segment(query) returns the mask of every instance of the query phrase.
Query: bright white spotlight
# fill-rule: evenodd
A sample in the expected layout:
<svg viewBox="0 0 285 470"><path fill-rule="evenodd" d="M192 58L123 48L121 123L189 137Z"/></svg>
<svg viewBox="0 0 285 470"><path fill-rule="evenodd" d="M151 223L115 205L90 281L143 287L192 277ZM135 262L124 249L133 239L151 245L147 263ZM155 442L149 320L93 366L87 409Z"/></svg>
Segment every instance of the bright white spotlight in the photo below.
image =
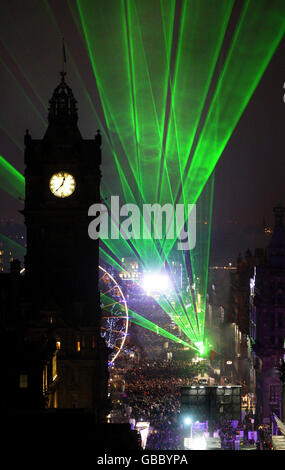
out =
<svg viewBox="0 0 285 470"><path fill-rule="evenodd" d="M143 282L143 286L144 290L148 293L163 292L168 290L170 286L169 279L167 275L166 274L156 273L146 273L144 276Z"/></svg>
<svg viewBox="0 0 285 470"><path fill-rule="evenodd" d="M192 423L192 419L189 417L185 417L184 422L186 425L190 425Z"/></svg>
<svg viewBox="0 0 285 470"><path fill-rule="evenodd" d="M206 441L204 437L199 437L192 439L191 446L192 450L206 450L207 445Z"/></svg>

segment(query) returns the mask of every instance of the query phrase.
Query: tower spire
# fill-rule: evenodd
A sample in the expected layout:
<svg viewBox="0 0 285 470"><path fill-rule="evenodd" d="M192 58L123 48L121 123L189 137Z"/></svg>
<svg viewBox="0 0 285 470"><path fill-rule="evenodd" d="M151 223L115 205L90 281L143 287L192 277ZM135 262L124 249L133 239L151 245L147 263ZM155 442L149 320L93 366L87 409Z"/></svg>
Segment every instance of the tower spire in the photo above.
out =
<svg viewBox="0 0 285 470"><path fill-rule="evenodd" d="M62 77L63 82L64 80L64 78L66 74L65 68L66 60L66 56L65 45L64 38L62 38L62 71L60 73Z"/></svg>
<svg viewBox="0 0 285 470"><path fill-rule="evenodd" d="M60 72L61 80L57 87L56 87L50 100L49 99L48 118L49 125L45 135L45 139L55 138L60 141L68 139L74 141L82 138L79 130L77 126L78 116L77 102L74 97L72 90L65 81L66 71L65 72L66 56L64 38L62 38L62 69Z"/></svg>

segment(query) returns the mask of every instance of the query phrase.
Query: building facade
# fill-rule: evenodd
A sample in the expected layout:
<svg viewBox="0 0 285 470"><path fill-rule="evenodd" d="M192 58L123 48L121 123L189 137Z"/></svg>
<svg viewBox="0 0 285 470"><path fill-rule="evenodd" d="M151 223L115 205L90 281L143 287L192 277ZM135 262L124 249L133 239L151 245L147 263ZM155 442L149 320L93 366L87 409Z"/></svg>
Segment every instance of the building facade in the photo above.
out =
<svg viewBox="0 0 285 470"><path fill-rule="evenodd" d="M251 280L255 271L256 267L264 263L265 259L265 254L263 249L255 249L253 254L248 249L243 257L240 253L237 260L236 270L231 273L231 290L230 319L234 333L233 336L233 367L236 379L244 386L244 392L251 394L255 393L255 380L252 380L251 374L250 333L250 312L252 285Z"/></svg>
<svg viewBox="0 0 285 470"><path fill-rule="evenodd" d="M252 356L255 370L256 386L256 410L259 421L265 423L269 423L274 412L281 417L281 386L278 368L284 356L285 320L285 238L284 217L285 209L279 206L274 208L275 224L271 240L267 249L267 257L265 262L255 268L250 285L251 289L250 314L250 335L252 347Z"/></svg>
<svg viewBox="0 0 285 470"><path fill-rule="evenodd" d="M23 212L27 231L27 252L25 260L25 273L21 276L18 266L17 279L19 286L18 304L13 307L14 322L4 325L2 331L4 337L12 336L17 344L15 358L10 356L7 368L17 376L14 381L17 387L25 391L24 396L29 397L29 391L35 390L39 398L39 408L80 408L93 413L95 422L104 422L109 410L108 397L108 350L100 334L101 314L98 281L99 249L98 240L91 240L88 235L88 209L92 204L100 202L100 192L101 136L99 130L92 140L83 140L77 124L78 119L77 106L72 90L65 81L65 73L62 71L60 83L55 89L50 102L48 118L49 124L43 139L33 139L27 130L25 137L25 204ZM9 295L6 303L2 303L2 310L9 307ZM28 398L23 403L23 407L29 408ZM16 277L11 273L9 284ZM10 400L7 392L6 403ZM10 407L16 406L11 400Z"/></svg>

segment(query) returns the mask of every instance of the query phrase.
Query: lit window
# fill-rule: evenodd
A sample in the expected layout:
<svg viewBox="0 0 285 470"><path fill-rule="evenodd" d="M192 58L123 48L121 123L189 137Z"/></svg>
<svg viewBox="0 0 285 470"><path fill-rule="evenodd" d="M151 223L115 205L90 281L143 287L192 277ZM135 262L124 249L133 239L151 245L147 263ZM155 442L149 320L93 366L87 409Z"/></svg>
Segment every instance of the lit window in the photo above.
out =
<svg viewBox="0 0 285 470"><path fill-rule="evenodd" d="M79 353L80 349L80 342L78 339L77 344L77 350Z"/></svg>
<svg viewBox="0 0 285 470"><path fill-rule="evenodd" d="M19 387L22 388L28 388L28 375L26 374L21 374L19 380Z"/></svg>
<svg viewBox="0 0 285 470"><path fill-rule="evenodd" d="M43 370L43 391L45 394L47 387L47 366L45 366Z"/></svg>
<svg viewBox="0 0 285 470"><path fill-rule="evenodd" d="M55 353L52 359L52 373L53 381L56 377L57 375L57 366L56 355Z"/></svg>
<svg viewBox="0 0 285 470"><path fill-rule="evenodd" d="M56 341L56 348L58 351L61 347L61 345L60 341Z"/></svg>

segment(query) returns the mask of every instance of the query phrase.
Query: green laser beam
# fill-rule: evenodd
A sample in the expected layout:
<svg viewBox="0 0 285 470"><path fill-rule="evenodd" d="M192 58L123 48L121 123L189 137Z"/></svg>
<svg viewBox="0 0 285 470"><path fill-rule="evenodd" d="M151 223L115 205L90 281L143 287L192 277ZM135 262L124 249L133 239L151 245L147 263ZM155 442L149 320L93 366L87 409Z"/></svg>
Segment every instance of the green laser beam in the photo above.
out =
<svg viewBox="0 0 285 470"><path fill-rule="evenodd" d="M25 194L25 180L23 176L20 172L16 170L14 166L9 163L4 157L0 155L0 186L2 190L3 190L15 198L19 200L24 200Z"/></svg>

